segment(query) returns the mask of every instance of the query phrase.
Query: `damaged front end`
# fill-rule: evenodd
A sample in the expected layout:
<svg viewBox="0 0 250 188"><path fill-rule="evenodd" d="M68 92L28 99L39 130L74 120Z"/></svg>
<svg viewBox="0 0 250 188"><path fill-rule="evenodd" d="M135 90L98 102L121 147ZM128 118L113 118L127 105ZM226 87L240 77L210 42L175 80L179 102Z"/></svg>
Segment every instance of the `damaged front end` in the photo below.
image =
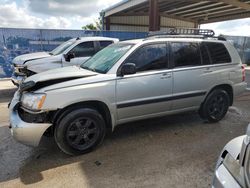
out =
<svg viewBox="0 0 250 188"><path fill-rule="evenodd" d="M51 129L52 125L50 118L49 120L50 115L47 115L51 113L49 112L34 112L23 108L20 101L20 97L21 97L19 92L18 90L15 94L9 107L10 125L11 134L17 141L26 145L33 146L38 146L43 135Z"/></svg>
<svg viewBox="0 0 250 188"><path fill-rule="evenodd" d="M39 144L40 140L43 135L53 135L53 126L55 117L59 109L55 106L52 108L47 109L46 104L47 99L49 95L45 88L48 87L52 87L55 85L65 82L69 82L73 80L87 77L97 75L95 73L74 67L64 68L64 72L60 69L37 74L30 77L20 84L19 89L15 94L11 102L9 107L10 115L10 126L11 132L14 138L18 141L24 144L32 146L36 146Z"/></svg>

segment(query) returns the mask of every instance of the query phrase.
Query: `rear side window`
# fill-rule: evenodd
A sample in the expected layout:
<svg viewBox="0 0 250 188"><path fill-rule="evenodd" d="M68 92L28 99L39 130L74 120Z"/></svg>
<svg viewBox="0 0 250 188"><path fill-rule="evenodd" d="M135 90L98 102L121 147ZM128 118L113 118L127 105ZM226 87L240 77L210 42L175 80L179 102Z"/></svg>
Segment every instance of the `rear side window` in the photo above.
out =
<svg viewBox="0 0 250 188"><path fill-rule="evenodd" d="M169 53L167 46L167 44L149 44L151 45L144 46L135 51L126 61L126 63L134 63L136 66L138 72L144 71L155 70L163 69L167 68L168 63Z"/></svg>
<svg viewBox="0 0 250 188"><path fill-rule="evenodd" d="M187 42L175 42L177 43L172 43L172 49L174 65L176 67L193 66L197 66L201 65L201 60L199 48L199 44L195 43Z"/></svg>
<svg viewBox="0 0 250 188"><path fill-rule="evenodd" d="M225 44L219 43L211 42L207 42L205 43L208 48L208 50L210 54L211 60L213 64L229 63L231 62L231 58L225 46L223 45Z"/></svg>
<svg viewBox="0 0 250 188"><path fill-rule="evenodd" d="M203 42L200 44L200 48L202 59L202 65L209 65L211 63L210 60L209 54L208 51L207 47Z"/></svg>
<svg viewBox="0 0 250 188"><path fill-rule="evenodd" d="M114 42L112 41L100 41L100 49L102 49L108 46Z"/></svg>

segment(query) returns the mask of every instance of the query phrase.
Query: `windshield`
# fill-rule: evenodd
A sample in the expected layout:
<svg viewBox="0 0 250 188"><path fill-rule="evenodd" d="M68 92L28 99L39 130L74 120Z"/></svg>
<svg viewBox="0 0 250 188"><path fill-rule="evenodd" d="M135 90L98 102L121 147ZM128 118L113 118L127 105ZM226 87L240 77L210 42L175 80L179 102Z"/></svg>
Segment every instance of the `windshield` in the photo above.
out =
<svg viewBox="0 0 250 188"><path fill-rule="evenodd" d="M76 41L70 40L68 41L67 41L63 43L57 47L48 54L52 55L58 55L62 53Z"/></svg>
<svg viewBox="0 0 250 188"><path fill-rule="evenodd" d="M103 73L107 73L120 58L134 45L132 44L118 43L120 44L114 44L107 47L100 51L91 58L81 65L81 69L82 68L96 72Z"/></svg>

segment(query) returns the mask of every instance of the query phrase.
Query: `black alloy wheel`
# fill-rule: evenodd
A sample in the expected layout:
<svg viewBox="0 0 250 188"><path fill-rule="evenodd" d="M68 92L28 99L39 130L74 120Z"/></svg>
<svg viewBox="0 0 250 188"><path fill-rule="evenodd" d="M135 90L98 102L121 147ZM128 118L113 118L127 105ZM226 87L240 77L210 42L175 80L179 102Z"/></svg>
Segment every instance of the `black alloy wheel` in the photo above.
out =
<svg viewBox="0 0 250 188"><path fill-rule="evenodd" d="M55 128L55 140L60 149L64 152L71 155L77 155L87 153L91 151L96 147L102 142L104 138L106 133L106 129L105 122L101 114L97 110L89 108L83 108L81 109L76 109L69 112L70 113L63 114L63 116Z"/></svg>
<svg viewBox="0 0 250 188"><path fill-rule="evenodd" d="M209 94L204 103L199 111L201 116L203 119L207 119L210 122L217 122L224 118L228 110L230 101L229 96L227 92L221 89L216 89Z"/></svg>
<svg viewBox="0 0 250 188"><path fill-rule="evenodd" d="M85 117L79 117L71 123L68 127L66 131L66 138L69 145L75 149L80 150L84 150L88 148L96 142L100 133L100 131L97 126L95 121L89 118Z"/></svg>

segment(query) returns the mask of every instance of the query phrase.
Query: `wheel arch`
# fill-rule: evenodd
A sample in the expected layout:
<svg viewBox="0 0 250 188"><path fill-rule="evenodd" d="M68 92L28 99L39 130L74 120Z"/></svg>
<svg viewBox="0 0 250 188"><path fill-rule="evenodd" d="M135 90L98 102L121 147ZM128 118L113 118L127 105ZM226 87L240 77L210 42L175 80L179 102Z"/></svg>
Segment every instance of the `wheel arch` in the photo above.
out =
<svg viewBox="0 0 250 188"><path fill-rule="evenodd" d="M217 89L222 89L226 91L228 93L230 101L230 105L228 106L232 106L233 104L234 95L233 92L233 87L229 84L222 84L218 85L214 87L211 89L210 90L207 94L203 102L202 101L202 105L210 93Z"/></svg>
<svg viewBox="0 0 250 188"><path fill-rule="evenodd" d="M103 117L104 118L108 134L112 132L113 130L113 124L111 114L111 112L107 104L101 101L94 100L88 101L87 101L75 103L65 107L61 109L58 109L54 114L52 118L53 127L53 131L55 127L66 114L73 110L83 108L92 108L98 111Z"/></svg>

